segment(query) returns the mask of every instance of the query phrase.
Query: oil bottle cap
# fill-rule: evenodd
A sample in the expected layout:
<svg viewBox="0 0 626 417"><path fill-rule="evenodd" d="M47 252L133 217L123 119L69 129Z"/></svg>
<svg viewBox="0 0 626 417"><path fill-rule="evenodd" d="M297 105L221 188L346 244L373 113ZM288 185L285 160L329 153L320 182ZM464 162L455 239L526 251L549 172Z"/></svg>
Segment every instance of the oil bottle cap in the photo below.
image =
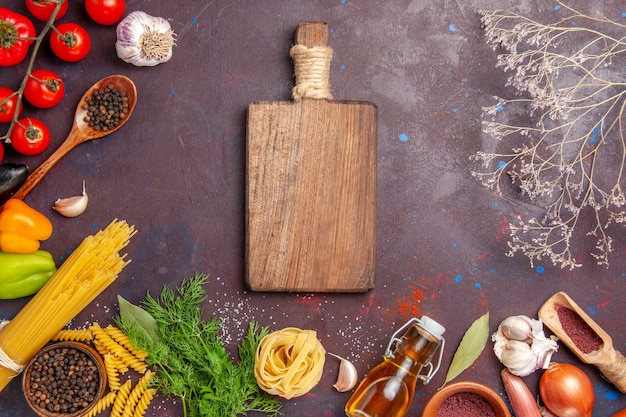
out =
<svg viewBox="0 0 626 417"><path fill-rule="evenodd" d="M441 339L443 334L446 330L445 327L440 324L434 320L424 315L420 320L422 325L425 329L436 337L436 338Z"/></svg>

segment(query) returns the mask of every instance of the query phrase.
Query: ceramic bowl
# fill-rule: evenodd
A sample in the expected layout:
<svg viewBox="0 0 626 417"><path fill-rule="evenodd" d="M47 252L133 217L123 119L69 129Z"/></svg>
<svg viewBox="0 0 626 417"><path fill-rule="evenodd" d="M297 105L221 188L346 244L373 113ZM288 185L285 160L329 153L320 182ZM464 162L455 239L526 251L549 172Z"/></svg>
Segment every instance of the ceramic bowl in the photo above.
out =
<svg viewBox="0 0 626 417"><path fill-rule="evenodd" d="M46 346L37 353L27 364L24 370L22 380L22 388L27 402L31 409L40 417L77 417L88 413L102 396L107 386L107 376L102 358L96 350L87 344L76 342L58 342ZM38 406L31 401L31 379L33 371L33 366L36 360L42 355L59 348L64 348L75 349L83 353L91 359L95 364L97 369L96 372L99 378L99 382L95 389L96 391L94 399L85 407L73 412L53 412Z"/></svg>
<svg viewBox="0 0 626 417"><path fill-rule="evenodd" d="M501 396L487 386L475 382L467 381L448 384L435 393L428 401L422 413L422 417L436 417L440 408L446 399L455 394L462 393L473 393L478 395L485 399L490 405L494 412L496 417L511 417L508 407Z"/></svg>

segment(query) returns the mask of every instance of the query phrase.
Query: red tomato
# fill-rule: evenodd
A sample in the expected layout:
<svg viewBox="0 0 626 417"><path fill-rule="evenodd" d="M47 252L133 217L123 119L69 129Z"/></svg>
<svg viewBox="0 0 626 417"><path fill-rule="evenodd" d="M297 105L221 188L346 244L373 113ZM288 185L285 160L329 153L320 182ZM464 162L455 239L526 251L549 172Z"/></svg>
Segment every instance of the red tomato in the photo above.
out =
<svg viewBox="0 0 626 417"><path fill-rule="evenodd" d="M28 53L29 48L37 34L33 23L25 16L8 9L0 7L0 66L13 66L22 62Z"/></svg>
<svg viewBox="0 0 626 417"><path fill-rule="evenodd" d="M125 9L125 0L85 0L85 5L87 13L95 22L104 25L112 25L121 21L124 15Z"/></svg>
<svg viewBox="0 0 626 417"><path fill-rule="evenodd" d="M15 109L17 105L18 98L16 94L14 96L14 91L9 88L5 87L0 87L0 123L10 123L13 118ZM20 105L18 115L21 113L22 107L22 102Z"/></svg>
<svg viewBox="0 0 626 417"><path fill-rule="evenodd" d="M43 69L39 69L32 72L24 88L24 97L34 106L40 108L50 108L58 104L64 96L65 90L64 84L62 80L57 74L52 71Z"/></svg>
<svg viewBox="0 0 626 417"><path fill-rule="evenodd" d="M50 39L50 45L53 52L60 59L67 62L76 62L85 58L89 53L91 45L90 37L87 31L81 26L75 23L66 22L58 25L52 32Z"/></svg>
<svg viewBox="0 0 626 417"><path fill-rule="evenodd" d="M10 143L17 152L26 155L36 155L42 153L48 146L50 142L50 134L46 125L38 119L32 118L23 118L16 123L10 136Z"/></svg>
<svg viewBox="0 0 626 417"><path fill-rule="evenodd" d="M46 21L47 22L50 18L57 5L57 2L52 0L25 0L26 7L31 14L36 18L42 21ZM68 0L64 0L54 20L57 21L63 17L66 13L68 9Z"/></svg>

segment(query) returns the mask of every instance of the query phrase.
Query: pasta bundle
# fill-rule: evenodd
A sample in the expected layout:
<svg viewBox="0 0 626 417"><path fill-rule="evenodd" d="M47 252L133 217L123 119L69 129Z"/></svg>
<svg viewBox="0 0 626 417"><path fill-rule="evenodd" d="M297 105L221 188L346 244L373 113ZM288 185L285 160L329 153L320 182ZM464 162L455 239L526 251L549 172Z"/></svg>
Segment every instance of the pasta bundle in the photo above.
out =
<svg viewBox="0 0 626 417"><path fill-rule="evenodd" d="M256 352L254 373L258 384L267 393L289 399L303 395L310 391L319 381L322 375L326 352L316 336L316 332L311 330L303 330L296 328L286 328L267 335L262 339Z"/></svg>
<svg viewBox="0 0 626 417"><path fill-rule="evenodd" d="M85 238L44 286L0 332L0 391L20 372L25 363L29 360L67 324L115 280L120 272L129 263L119 253L128 243L130 238L135 234L135 228L122 221L113 220L105 229Z"/></svg>

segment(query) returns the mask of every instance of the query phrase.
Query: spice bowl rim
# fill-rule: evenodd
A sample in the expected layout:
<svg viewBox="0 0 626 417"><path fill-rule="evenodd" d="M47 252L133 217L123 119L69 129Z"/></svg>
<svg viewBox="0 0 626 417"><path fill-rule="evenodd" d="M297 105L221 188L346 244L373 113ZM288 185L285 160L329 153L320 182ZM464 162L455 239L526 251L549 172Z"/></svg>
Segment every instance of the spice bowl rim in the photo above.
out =
<svg viewBox="0 0 626 417"><path fill-rule="evenodd" d="M34 412L40 417L76 417L84 415L88 413L92 410L103 395L107 388L107 375L103 359L97 350L88 344L82 342L72 341L61 341L48 344L38 351L27 363L22 374L22 391L26 401L30 408ZM71 413L53 412L45 409L41 409L31 402L29 398L30 386L29 380L33 364L39 356L50 350L65 347L77 349L83 352L92 358L96 366L99 378L99 385L94 400L86 407Z"/></svg>
<svg viewBox="0 0 626 417"><path fill-rule="evenodd" d="M441 406L446 399L455 394L465 392L477 394L486 400L492 408L496 417L512 417L508 407L500 395L490 388L480 383L472 381L461 381L452 383L441 388L434 393L427 402L422 413L422 417L436 417Z"/></svg>

